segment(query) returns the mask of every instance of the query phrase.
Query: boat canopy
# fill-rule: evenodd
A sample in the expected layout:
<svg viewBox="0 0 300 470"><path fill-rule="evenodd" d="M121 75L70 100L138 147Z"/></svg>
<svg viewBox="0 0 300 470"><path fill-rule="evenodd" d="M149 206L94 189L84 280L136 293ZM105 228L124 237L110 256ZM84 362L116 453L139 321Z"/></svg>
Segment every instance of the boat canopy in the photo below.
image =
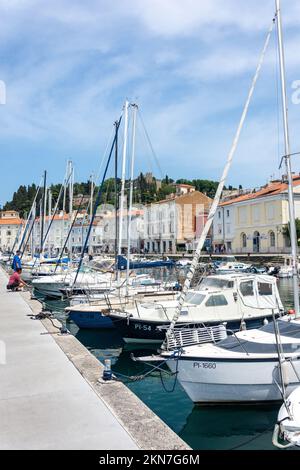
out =
<svg viewBox="0 0 300 470"><path fill-rule="evenodd" d="M276 279L269 276L257 275L252 277L246 278L241 278L237 280L238 286L238 290L242 303L246 306L254 308L265 309L284 310L280 297L276 283Z"/></svg>

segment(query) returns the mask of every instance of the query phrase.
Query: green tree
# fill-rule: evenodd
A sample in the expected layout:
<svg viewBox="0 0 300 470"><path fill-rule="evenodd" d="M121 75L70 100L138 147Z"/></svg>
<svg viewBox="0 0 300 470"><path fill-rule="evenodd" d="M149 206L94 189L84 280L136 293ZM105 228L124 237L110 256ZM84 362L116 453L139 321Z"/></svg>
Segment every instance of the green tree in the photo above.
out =
<svg viewBox="0 0 300 470"><path fill-rule="evenodd" d="M296 229L297 237L298 246L300 246L300 219L298 218L296 218L295 221L296 225ZM283 235L287 237L290 241L290 225L288 224L284 226L282 231Z"/></svg>

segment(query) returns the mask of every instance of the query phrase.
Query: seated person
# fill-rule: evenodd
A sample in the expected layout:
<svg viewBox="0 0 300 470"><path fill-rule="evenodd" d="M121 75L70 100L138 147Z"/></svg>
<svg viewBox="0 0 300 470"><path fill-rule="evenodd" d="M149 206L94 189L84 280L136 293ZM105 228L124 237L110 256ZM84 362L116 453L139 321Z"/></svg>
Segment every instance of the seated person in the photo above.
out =
<svg viewBox="0 0 300 470"><path fill-rule="evenodd" d="M19 268L10 276L9 281L7 287L8 290L17 290L22 287L25 286L26 286L26 284L21 278L22 269L20 268Z"/></svg>

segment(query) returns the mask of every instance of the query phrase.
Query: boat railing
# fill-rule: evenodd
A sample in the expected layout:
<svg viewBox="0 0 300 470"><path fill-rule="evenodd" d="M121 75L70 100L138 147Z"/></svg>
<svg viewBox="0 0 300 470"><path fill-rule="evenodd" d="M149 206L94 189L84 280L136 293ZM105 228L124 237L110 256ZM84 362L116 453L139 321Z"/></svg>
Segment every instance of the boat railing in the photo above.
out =
<svg viewBox="0 0 300 470"><path fill-rule="evenodd" d="M162 310L165 316L167 321L169 322L171 321L167 313L167 308L161 304L156 302L154 303L149 303L149 307L146 307L147 308L152 308L156 309L158 308ZM137 313L139 318L141 318L141 317L139 309L139 304L137 300L135 299L134 301ZM170 309L174 310L174 309L170 307ZM144 307L145 309L145 304L144 303Z"/></svg>
<svg viewBox="0 0 300 470"><path fill-rule="evenodd" d="M250 354L244 346L242 342L238 337L234 331L232 330L227 330L227 332L229 332L232 336L233 337L234 337L239 344L240 346L246 354L247 355L249 355Z"/></svg>
<svg viewBox="0 0 300 470"><path fill-rule="evenodd" d="M184 347L193 346L205 343L216 343L227 338L227 333L226 326L222 324L214 326L207 326L202 323L200 327L189 327L181 326L183 327L174 328L170 334L166 336L167 346L167 350L173 350Z"/></svg>

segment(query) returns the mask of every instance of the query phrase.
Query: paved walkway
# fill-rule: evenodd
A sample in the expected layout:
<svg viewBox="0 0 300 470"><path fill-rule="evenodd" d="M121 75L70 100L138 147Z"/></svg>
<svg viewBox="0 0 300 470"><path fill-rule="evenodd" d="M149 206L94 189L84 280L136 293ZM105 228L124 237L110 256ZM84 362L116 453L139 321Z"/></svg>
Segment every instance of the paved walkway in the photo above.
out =
<svg viewBox="0 0 300 470"><path fill-rule="evenodd" d="M40 321L30 319L31 309L19 293L7 292L5 287L7 282L5 274L0 268L0 449L137 449L136 444L114 415L81 375L46 330ZM1 364L3 360L3 341L6 348L6 364Z"/></svg>

